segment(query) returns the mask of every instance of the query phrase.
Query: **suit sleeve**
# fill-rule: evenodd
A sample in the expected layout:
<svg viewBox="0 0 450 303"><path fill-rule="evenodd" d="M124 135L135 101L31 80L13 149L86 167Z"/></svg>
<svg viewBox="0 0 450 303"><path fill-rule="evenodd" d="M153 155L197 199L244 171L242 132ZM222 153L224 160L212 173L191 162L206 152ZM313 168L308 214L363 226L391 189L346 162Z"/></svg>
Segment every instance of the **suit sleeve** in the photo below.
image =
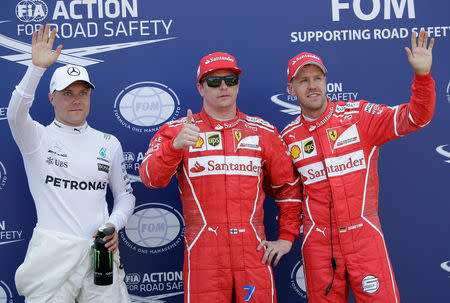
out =
<svg viewBox="0 0 450 303"><path fill-rule="evenodd" d="M266 176L263 183L264 191L275 198L276 205L279 209L278 221L279 223L279 239L287 240L293 242L297 239L300 233L302 205L302 200L301 191L302 187L300 178L292 163L289 153L286 146L280 137L276 130L268 136L270 139L267 147L267 153L266 162L264 166Z"/></svg>
<svg viewBox="0 0 450 303"><path fill-rule="evenodd" d="M122 147L117 140L117 149L116 149L110 170L109 179L109 185L113 194L114 200L114 206L108 221L114 224L117 230L119 230L126 226L126 224L129 218L133 213L135 204L135 198L127 172L124 163Z"/></svg>
<svg viewBox="0 0 450 303"><path fill-rule="evenodd" d="M16 87L12 94L7 112L7 119L14 139L22 154L29 154L34 152L39 147L42 137L42 125L33 120L29 114L29 111L33 103L35 91L42 76L46 69L31 65L28 68L22 80Z"/></svg>
<svg viewBox="0 0 450 303"><path fill-rule="evenodd" d="M372 144L379 146L388 141L408 134L425 127L432 119L434 112L436 98L435 83L430 74L426 75L415 75L411 89L412 95L409 103L397 105L393 107L364 102L362 102L360 110L360 117L361 121L364 125L364 129L367 133L367 137L370 138Z"/></svg>
<svg viewBox="0 0 450 303"><path fill-rule="evenodd" d="M171 127L166 123L154 136L151 141L143 161L139 169L140 178L147 187L154 188L165 187L170 181L172 177L176 172L183 158L184 150L178 150L173 147L173 141L180 130L177 126Z"/></svg>

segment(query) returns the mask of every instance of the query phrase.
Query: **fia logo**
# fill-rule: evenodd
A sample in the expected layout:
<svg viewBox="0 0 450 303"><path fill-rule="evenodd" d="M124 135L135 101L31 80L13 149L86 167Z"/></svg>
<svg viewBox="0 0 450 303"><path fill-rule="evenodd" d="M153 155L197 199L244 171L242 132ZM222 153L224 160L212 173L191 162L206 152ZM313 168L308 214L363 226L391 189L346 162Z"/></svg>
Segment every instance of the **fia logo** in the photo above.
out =
<svg viewBox="0 0 450 303"><path fill-rule="evenodd" d="M22 0L16 5L15 12L18 19L23 22L39 22L43 20L47 17L48 12L48 8L45 2L41 0Z"/></svg>

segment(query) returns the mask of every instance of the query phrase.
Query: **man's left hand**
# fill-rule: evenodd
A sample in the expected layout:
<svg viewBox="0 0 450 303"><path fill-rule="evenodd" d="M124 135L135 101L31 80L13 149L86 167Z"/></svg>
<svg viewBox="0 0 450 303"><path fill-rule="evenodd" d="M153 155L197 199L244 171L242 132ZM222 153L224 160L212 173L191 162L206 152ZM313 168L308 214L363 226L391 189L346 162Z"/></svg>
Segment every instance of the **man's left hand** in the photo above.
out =
<svg viewBox="0 0 450 303"><path fill-rule="evenodd" d="M421 75L425 75L429 73L431 69L432 61L432 50L434 43L434 38L431 39L429 44L427 48L428 38L428 32L422 29L419 35L418 40L416 44L416 32L413 32L411 36L411 49L405 47L408 59L416 74Z"/></svg>
<svg viewBox="0 0 450 303"><path fill-rule="evenodd" d="M263 257L261 261L263 265L264 264L271 265L272 261L276 254L276 257L274 261L273 266L277 266L278 263L283 255L287 254L290 250L293 244L289 241L280 239L276 241L267 241L265 240L261 241L261 242L257 248L258 251L262 249L263 247L265 248L265 252Z"/></svg>
<svg viewBox="0 0 450 303"><path fill-rule="evenodd" d="M114 225L115 224L109 223L104 224L108 226L114 227L114 232L112 235L106 236L102 239L106 242L105 247L109 250L107 251L112 251L115 253L117 252L119 243L118 240L118 234L117 230ZM97 230L93 236L94 239L97 235Z"/></svg>

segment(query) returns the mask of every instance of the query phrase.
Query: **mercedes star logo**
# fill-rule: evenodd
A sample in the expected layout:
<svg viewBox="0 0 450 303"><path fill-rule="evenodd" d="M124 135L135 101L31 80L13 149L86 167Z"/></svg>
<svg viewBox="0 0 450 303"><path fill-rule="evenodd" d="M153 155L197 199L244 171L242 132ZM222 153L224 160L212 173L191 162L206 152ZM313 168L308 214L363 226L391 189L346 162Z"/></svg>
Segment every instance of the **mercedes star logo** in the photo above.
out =
<svg viewBox="0 0 450 303"><path fill-rule="evenodd" d="M72 66L67 69L67 73L71 76L76 76L80 75L80 70L76 67Z"/></svg>

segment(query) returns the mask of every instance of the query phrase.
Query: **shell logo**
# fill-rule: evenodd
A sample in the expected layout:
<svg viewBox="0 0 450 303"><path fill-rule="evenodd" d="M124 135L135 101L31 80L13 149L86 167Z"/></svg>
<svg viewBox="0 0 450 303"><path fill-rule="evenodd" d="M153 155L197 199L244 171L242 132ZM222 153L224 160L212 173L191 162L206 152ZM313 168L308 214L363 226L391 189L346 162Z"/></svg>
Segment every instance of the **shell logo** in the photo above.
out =
<svg viewBox="0 0 450 303"><path fill-rule="evenodd" d="M300 146L294 145L291 149L291 154L294 159L297 159L300 155L301 151L299 147Z"/></svg>
<svg viewBox="0 0 450 303"><path fill-rule="evenodd" d="M198 137L198 139L196 143L195 148L201 148L203 146L204 142L204 140L200 137Z"/></svg>

